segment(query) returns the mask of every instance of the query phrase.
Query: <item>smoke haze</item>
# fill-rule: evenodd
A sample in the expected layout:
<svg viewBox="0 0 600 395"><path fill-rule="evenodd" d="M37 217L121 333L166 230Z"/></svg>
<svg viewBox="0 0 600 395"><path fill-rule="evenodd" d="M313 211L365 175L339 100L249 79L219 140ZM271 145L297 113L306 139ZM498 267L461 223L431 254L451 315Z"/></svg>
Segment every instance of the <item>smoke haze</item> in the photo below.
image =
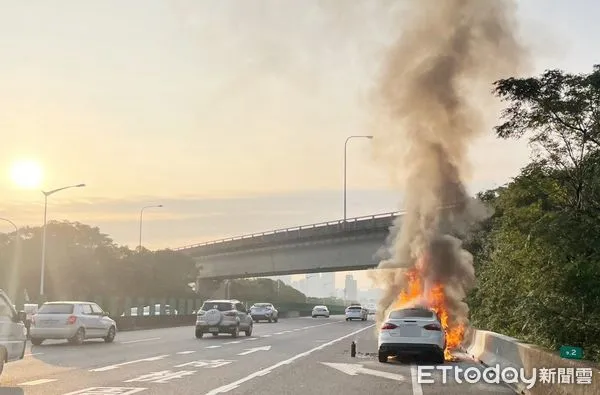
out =
<svg viewBox="0 0 600 395"><path fill-rule="evenodd" d="M525 51L518 41L514 1L446 0L405 1L409 13L403 17L402 34L389 50L376 89L377 128L374 139L380 149L378 154L403 186L406 214L399 218L391 234L389 258L381 261L377 270L372 272L375 281L384 291L378 307L379 323L406 286L405 272L423 258L422 279L425 289L436 283L444 284L450 322L468 323L468 307L463 300L475 281L472 255L462 248L460 239L472 224L486 214L486 210L470 198L464 184L469 167L467 162L469 145L486 130L485 112L491 101L492 81L517 74L525 57Z"/></svg>

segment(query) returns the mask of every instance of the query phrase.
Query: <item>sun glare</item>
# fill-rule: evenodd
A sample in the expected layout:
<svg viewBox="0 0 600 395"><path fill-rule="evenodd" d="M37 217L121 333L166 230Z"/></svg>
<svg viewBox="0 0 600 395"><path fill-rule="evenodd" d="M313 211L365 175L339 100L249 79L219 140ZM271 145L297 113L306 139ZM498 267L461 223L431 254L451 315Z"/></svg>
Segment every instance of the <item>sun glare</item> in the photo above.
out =
<svg viewBox="0 0 600 395"><path fill-rule="evenodd" d="M42 171L41 167L37 162L28 160L23 160L12 163L10 173L12 181L19 187L22 188L31 189L39 187L42 179Z"/></svg>

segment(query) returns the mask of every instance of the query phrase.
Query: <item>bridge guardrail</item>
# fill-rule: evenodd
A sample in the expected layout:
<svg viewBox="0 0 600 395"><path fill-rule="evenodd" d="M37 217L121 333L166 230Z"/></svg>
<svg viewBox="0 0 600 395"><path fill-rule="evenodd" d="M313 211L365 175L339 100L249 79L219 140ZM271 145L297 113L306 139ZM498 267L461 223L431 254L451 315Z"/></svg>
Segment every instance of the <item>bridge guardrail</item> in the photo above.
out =
<svg viewBox="0 0 600 395"><path fill-rule="evenodd" d="M377 227L381 225L389 226L391 221L403 212L397 211L395 212L385 213L368 216L355 217L344 220L330 221L312 224L279 229L270 231L260 232L199 243L176 248L172 249L175 251L182 251L202 247L208 247L209 251L213 247L222 246L227 243L231 246L244 246L258 242L256 241L270 243L282 240L289 240L291 234L296 238L300 238L304 235L319 236L326 235L331 233L330 229L338 229L341 231L352 231Z"/></svg>

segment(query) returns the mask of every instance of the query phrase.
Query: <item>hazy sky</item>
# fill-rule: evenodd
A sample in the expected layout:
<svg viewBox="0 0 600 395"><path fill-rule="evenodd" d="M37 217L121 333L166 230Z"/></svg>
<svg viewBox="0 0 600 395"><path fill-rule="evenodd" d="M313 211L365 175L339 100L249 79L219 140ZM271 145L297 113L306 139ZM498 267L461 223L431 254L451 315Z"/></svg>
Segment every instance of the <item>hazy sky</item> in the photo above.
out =
<svg viewBox="0 0 600 395"><path fill-rule="evenodd" d="M89 187L61 192L50 198L49 219L67 219L99 226L121 244L137 244L140 206L162 203L166 207L146 212L144 224L144 245L150 248L174 247L209 239L342 218L343 142L349 134L368 134L366 104L385 50L401 27L402 7L393 7L398 1L328 1L188 0L18 1L0 0L0 170L0 215L23 225L40 225L43 219L42 194L37 190L18 190L9 179L8 168L17 159L37 159L44 168L43 189L51 189L84 181ZM531 46L535 73L554 67L587 73L600 59L594 58L600 33L600 2L591 1L521 0L519 9L523 40ZM354 140L348 149L349 217L394 210L400 205L401 193L390 184L386 169L373 161L368 140ZM497 141L491 135L472 147L473 175L470 181L472 191L506 182L527 161L528 151L523 143ZM11 230L0 222L0 231Z"/></svg>

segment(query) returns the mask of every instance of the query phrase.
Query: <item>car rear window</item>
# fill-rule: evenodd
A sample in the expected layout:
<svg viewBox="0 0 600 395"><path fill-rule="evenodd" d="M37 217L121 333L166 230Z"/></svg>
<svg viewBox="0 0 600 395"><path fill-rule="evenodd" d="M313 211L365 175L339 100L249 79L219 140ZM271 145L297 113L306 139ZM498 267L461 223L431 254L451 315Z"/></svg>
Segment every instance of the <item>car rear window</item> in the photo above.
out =
<svg viewBox="0 0 600 395"><path fill-rule="evenodd" d="M45 304L39 309L38 313L41 314L71 314L73 313L74 305L70 304Z"/></svg>
<svg viewBox="0 0 600 395"><path fill-rule="evenodd" d="M253 307L271 307L271 304L265 303L256 303L258 304L254 304Z"/></svg>
<svg viewBox="0 0 600 395"><path fill-rule="evenodd" d="M362 307L358 306L352 306L347 309L351 310L362 310Z"/></svg>
<svg viewBox="0 0 600 395"><path fill-rule="evenodd" d="M216 309L223 312L232 310L232 305L231 303L221 302L205 302L202 307L201 310L206 311L214 309Z"/></svg>
<svg viewBox="0 0 600 395"><path fill-rule="evenodd" d="M435 316L433 312L429 310L425 309L403 309L401 310L392 311L389 316L390 319L419 318L434 318Z"/></svg>

